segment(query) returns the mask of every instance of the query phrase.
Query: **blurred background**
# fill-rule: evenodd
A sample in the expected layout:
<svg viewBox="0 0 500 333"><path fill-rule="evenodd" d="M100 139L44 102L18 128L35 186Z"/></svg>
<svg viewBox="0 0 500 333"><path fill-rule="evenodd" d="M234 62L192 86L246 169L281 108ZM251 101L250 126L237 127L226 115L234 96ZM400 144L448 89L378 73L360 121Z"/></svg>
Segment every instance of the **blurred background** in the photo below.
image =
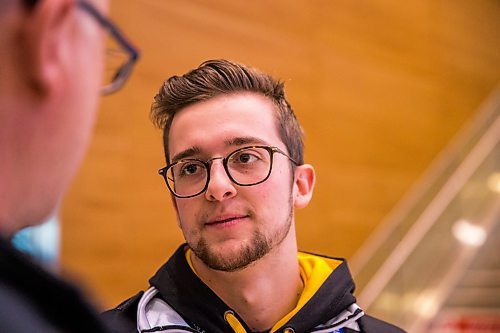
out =
<svg viewBox="0 0 500 333"><path fill-rule="evenodd" d="M305 130L306 162L314 164L319 178L311 205L297 214L299 249L348 259L358 282L359 303L371 313L403 326L411 332L500 332L500 237L499 222L500 162L499 133L500 95L496 89L500 81L500 1L491 0L350 1L346 0L204 1L125 0L112 2L111 17L141 50L141 58L124 90L103 100L91 147L78 175L62 205L60 220L60 269L72 279L84 284L102 307L110 307L148 286L147 280L183 241L171 204L169 193L157 171L164 164L161 132L149 122L149 107L163 80L175 74L182 74L208 59L226 58L259 68L284 81L287 94Z"/></svg>

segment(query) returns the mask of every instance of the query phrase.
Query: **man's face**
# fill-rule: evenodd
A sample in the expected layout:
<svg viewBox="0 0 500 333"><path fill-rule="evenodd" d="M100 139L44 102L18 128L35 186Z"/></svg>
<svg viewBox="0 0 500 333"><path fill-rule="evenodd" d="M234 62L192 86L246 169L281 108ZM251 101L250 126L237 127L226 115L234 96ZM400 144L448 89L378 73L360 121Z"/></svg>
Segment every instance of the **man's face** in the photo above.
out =
<svg viewBox="0 0 500 333"><path fill-rule="evenodd" d="M226 271L234 271L245 267L278 246L288 237L295 237L294 231L290 232L293 221L293 201L292 196L293 176L291 162L282 154L275 154L272 171L269 179L260 184L252 186L239 186L231 182L225 171L221 160L215 160L212 165L209 184L206 192L191 198L175 198L178 220L186 241L198 258L211 268ZM286 152L286 148L279 136L274 115L274 104L266 97L251 93L237 93L213 98L187 107L175 115L170 131L169 147L171 160L175 161L178 155L190 152L187 157L205 160L215 157L226 156L238 148L250 145L266 145L275 146Z"/></svg>

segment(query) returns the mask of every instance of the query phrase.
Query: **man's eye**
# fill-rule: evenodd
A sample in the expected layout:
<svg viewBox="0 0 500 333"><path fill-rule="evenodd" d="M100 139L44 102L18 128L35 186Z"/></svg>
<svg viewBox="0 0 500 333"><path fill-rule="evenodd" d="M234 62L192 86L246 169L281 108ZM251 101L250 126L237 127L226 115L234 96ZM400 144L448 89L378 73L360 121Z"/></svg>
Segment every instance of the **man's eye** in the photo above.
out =
<svg viewBox="0 0 500 333"><path fill-rule="evenodd" d="M241 153L234 157L233 161L236 163L248 164L249 163L256 162L259 158L256 156L252 154L248 153Z"/></svg>
<svg viewBox="0 0 500 333"><path fill-rule="evenodd" d="M200 166L196 164L185 164L182 168L180 173L182 177L183 176L187 176L195 174L201 170Z"/></svg>

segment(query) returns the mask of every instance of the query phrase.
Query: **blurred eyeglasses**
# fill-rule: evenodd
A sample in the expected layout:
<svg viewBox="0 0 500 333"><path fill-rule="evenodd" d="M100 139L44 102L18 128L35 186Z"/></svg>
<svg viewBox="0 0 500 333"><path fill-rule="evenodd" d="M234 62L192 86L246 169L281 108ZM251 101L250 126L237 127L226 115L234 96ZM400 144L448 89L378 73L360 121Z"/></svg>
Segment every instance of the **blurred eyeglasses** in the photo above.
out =
<svg viewBox="0 0 500 333"><path fill-rule="evenodd" d="M236 150L232 152L225 157L215 157L205 161L198 159L191 158L181 159L174 162L159 170L159 174L162 175L169 189L173 195L179 198L188 198L196 196L206 191L210 180L210 170L214 160L221 159L225 170L230 180L234 183L241 186L251 186L259 184L267 180L271 174L273 162L273 157L276 152L283 155L296 165L299 164L280 149L272 146L248 146Z"/></svg>
<svg viewBox="0 0 500 333"><path fill-rule="evenodd" d="M93 5L88 2L83 0L78 0L78 5L96 19L99 24L105 29L107 34L106 41L106 58L103 87L101 89L101 93L107 95L115 92L121 88L127 80L131 73L134 65L139 56L139 52L127 39L121 32L118 27L98 11Z"/></svg>

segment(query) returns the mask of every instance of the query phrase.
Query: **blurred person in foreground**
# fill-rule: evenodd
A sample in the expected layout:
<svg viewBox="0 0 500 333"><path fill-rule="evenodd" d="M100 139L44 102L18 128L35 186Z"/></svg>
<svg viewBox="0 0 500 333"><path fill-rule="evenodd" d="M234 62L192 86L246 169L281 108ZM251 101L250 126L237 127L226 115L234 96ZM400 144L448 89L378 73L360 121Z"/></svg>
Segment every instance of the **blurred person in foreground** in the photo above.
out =
<svg viewBox="0 0 500 333"><path fill-rule="evenodd" d="M107 18L108 2L100 0L0 0L0 264L0 332L109 332L92 308L76 288L48 272L11 246L10 237L22 228L39 224L53 213L76 171L89 141L101 93L110 93L117 90L125 81L139 54ZM105 45L109 39L117 46L117 54L122 54L123 63L116 68L111 81L103 83L106 60Z"/></svg>
<svg viewBox="0 0 500 333"><path fill-rule="evenodd" d="M164 82L152 105L152 119L163 131L166 166L159 170L165 181L177 214L177 220L186 241L149 281L149 290L139 293L103 315L112 324L114 320L125 318L136 323L138 332L331 332L378 332L382 333L403 332L399 328L369 316L357 305L353 294L354 284L345 261L297 251L294 210L307 206L311 199L315 182L315 172L312 166L304 163L302 129L285 95L283 83L255 69L224 60L212 60L182 76L174 76Z"/></svg>

